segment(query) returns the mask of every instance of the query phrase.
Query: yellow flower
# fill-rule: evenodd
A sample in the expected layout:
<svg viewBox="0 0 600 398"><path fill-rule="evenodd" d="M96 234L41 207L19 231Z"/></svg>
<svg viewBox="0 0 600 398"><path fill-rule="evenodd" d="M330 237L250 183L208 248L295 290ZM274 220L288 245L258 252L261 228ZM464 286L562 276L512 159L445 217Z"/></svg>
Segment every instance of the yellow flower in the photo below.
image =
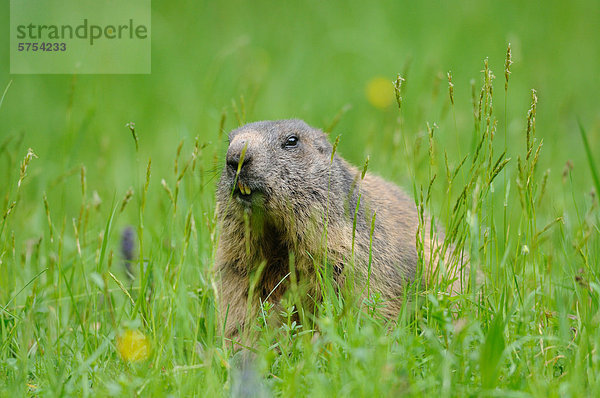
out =
<svg viewBox="0 0 600 398"><path fill-rule="evenodd" d="M370 104L377 108L384 109L388 107L393 102L394 98L394 90L392 82L388 79L381 77L375 77L368 81L366 88L366 97Z"/></svg>
<svg viewBox="0 0 600 398"><path fill-rule="evenodd" d="M150 343L147 337L143 333L138 330L127 330L117 337L116 345L117 349L123 360L130 362L142 361L148 358L150 353Z"/></svg>

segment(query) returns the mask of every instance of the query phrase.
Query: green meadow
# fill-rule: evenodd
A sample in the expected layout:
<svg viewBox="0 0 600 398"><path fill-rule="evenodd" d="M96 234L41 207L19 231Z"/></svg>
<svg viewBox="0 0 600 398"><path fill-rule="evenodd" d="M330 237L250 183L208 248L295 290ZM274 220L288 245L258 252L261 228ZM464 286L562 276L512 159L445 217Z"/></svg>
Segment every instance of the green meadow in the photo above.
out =
<svg viewBox="0 0 600 398"><path fill-rule="evenodd" d="M600 392L600 78L600 3L596 1L495 2L491 1L419 2L152 2L152 73L147 75L10 75L8 31L0 40L0 396L427 396L598 396ZM328 132L340 155L360 168L368 161L368 170L402 186L445 233L445 240L470 258L471 279L456 297L438 293L443 286L422 286L406 296L406 310L392 323L378 315L378 297L351 300L352 291L329 289L310 311L289 305L279 327L265 321L274 308L266 301L253 327L256 338L250 367L222 336L215 303L217 282L213 267L218 237L215 212L215 186L223 165L228 131L253 120L299 118ZM8 4L0 13L0 25L9 25Z"/></svg>

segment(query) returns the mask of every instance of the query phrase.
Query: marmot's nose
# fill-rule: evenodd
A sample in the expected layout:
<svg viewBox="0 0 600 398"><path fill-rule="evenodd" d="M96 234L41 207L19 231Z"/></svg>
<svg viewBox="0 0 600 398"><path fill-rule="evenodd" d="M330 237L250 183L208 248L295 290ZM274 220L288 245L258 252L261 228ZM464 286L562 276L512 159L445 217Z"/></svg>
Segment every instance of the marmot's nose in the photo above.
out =
<svg viewBox="0 0 600 398"><path fill-rule="evenodd" d="M251 163L252 157L247 149L242 160L241 168L239 165L244 146L246 145L243 141L240 145L231 145L227 153L226 160L227 167L234 172L237 172L239 167L241 172L247 165Z"/></svg>

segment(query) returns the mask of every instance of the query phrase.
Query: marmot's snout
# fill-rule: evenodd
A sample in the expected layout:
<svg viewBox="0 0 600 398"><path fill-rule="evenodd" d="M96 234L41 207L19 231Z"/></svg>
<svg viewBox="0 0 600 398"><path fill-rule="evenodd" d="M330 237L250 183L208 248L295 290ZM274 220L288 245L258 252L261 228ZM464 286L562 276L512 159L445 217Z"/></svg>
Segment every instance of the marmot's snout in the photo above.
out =
<svg viewBox="0 0 600 398"><path fill-rule="evenodd" d="M230 144L226 155L227 181L229 188L238 202L245 206L251 206L255 197L260 195L264 191L261 177L254 166L256 149L250 140L236 137Z"/></svg>
<svg viewBox="0 0 600 398"><path fill-rule="evenodd" d="M246 168L247 169L249 164L252 162L252 151L248 149L248 145L246 140L240 140L238 139L233 141L229 146L226 157L226 162L229 173L235 175L240 167L240 173ZM242 153L244 153L244 157L242 158ZM240 160L242 160L242 164L240 165ZM244 152L244 148L246 149Z"/></svg>

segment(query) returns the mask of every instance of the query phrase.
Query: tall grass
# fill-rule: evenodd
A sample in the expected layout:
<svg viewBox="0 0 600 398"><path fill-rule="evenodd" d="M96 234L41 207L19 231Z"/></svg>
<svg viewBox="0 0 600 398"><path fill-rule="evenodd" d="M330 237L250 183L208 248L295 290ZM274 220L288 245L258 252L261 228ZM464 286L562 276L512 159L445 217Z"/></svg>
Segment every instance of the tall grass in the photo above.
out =
<svg viewBox="0 0 600 398"><path fill-rule="evenodd" d="M486 58L473 100L472 115L466 115L453 90L468 90L449 79L451 120L407 118L405 105L411 101L411 94L403 91L410 79L406 73L395 82L399 117L385 122L399 140L391 153L370 155L400 158L411 179L416 204L423 218L416 242L422 262L435 257L440 282L407 291L404 309L395 322L386 323L377 311L385 303L369 290L364 301L350 289L339 292L331 286L326 263L318 270L324 299L308 309L294 295L279 311L266 299L251 327L257 337L252 366L222 337L217 315L214 258L218 238L212 185L225 149L222 139L204 143L201 137L172 143L173 166L155 166L144 149L144 131L129 123L123 133L132 135L128 157L133 176L126 189L113 188L109 177L90 176L88 170L94 159L72 170L45 169L51 159L37 158L32 150L22 154L20 143L7 140L0 151L10 166L3 196L0 238L0 389L1 395L162 396L219 396L231 394L301 396L383 396L439 394L443 396L485 395L592 396L599 394L598 313L600 286L598 265L600 254L598 195L582 197L572 185L572 169L565 170L562 186L539 167L545 134L536 131L538 95L532 90L529 109L512 110L522 115L524 129L510 138L507 130L509 51L506 63L504 114L498 114L495 77ZM229 119L241 123L253 116L242 98L222 115L215 136L221 138ZM461 294L444 294L463 258L469 258L469 273L461 277ZM126 258L119 232L130 225L135 232L136 258ZM422 242L428 234L440 240L440 253L424 253ZM472 131L459 129L456 119L473 118ZM592 170L596 167L590 145L581 129ZM560 195L573 207L557 208L552 200ZM125 261L136 262L134 279L130 282ZM459 141L456 152L446 145L448 135ZM271 315L283 320L277 326L267 320ZM345 110L332 117L334 129ZM432 216L432 228L427 228L426 215ZM35 176L52 173L40 182ZM99 192L115 192L102 198Z"/></svg>

